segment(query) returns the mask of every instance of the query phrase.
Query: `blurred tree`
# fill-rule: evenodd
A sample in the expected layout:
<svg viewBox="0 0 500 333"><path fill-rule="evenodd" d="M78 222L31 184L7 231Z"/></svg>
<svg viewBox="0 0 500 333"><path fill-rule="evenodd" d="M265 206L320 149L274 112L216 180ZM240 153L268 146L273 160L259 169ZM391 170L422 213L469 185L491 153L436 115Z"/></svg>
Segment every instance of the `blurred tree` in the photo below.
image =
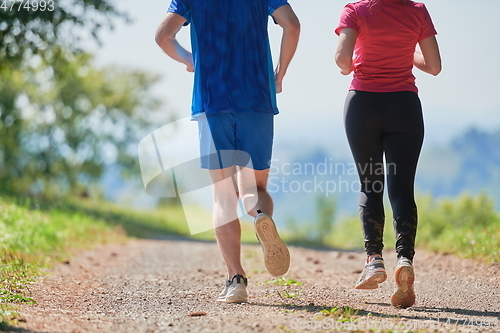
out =
<svg viewBox="0 0 500 333"><path fill-rule="evenodd" d="M323 247L332 242L326 238L332 235L331 234L334 227L335 216L337 209L337 199L331 197L329 198L323 195L317 195L315 200L316 212L316 218L312 221L308 221L304 223L298 224L296 220L292 217L286 218L286 223L288 234L287 240L289 244L304 246Z"/></svg>
<svg viewBox="0 0 500 333"><path fill-rule="evenodd" d="M0 191L9 193L24 194L42 193L46 195L64 194L69 191L80 192L83 185L100 177L107 164L116 164L131 173L139 174L137 159L137 144L159 117L157 111L161 103L149 93L149 88L157 81L157 77L142 72L111 67L99 69L93 68L92 57L80 49L77 36L90 33L97 39L98 30L104 26L112 27L112 18L128 18L119 12L106 0L69 0L63 2L55 1L53 10L21 11L0 10Z"/></svg>
<svg viewBox="0 0 500 333"><path fill-rule="evenodd" d="M334 225L334 220L337 206L335 198L330 198L320 195L316 196L316 206L317 224L315 232L316 232L315 238L323 245L325 244L325 236L329 235Z"/></svg>
<svg viewBox="0 0 500 333"><path fill-rule="evenodd" d="M119 18L128 21L128 17L116 9L109 0L88 0L44 1L45 6L41 7L41 1L36 1L37 7L34 11L35 1L15 1L7 1L5 8L0 9L0 49L1 67L10 66L14 63L18 63L34 55L38 55L48 60L52 57L52 48L63 46L71 52L79 51L78 42L88 31L98 42L98 32L103 27L113 28L112 19ZM31 8L23 7L27 2Z"/></svg>
<svg viewBox="0 0 500 333"><path fill-rule="evenodd" d="M117 164L138 174L136 154L138 142L153 121L155 111L160 103L147 92L157 78L141 72L120 70L112 67L98 70L91 66L91 56L81 53L73 55L64 54L65 60L51 66L39 59L31 62L31 70L16 69L3 72L0 86L0 190L13 193L42 192L48 195L56 193L66 193L68 189L79 190L78 184L99 178L106 164ZM54 49L56 53L62 51Z"/></svg>

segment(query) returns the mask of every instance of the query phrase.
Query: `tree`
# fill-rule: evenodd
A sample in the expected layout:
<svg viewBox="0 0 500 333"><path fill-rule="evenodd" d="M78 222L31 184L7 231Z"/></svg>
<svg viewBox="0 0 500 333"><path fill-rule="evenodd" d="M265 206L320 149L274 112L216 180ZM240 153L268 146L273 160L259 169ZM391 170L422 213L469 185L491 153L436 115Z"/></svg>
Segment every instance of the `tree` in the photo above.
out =
<svg viewBox="0 0 500 333"><path fill-rule="evenodd" d="M316 237L324 246L325 240L325 236L329 235L333 228L334 220L336 212L336 207L337 207L335 198L328 198L324 196L318 195L316 198L316 210L317 218L316 233Z"/></svg>
<svg viewBox="0 0 500 333"><path fill-rule="evenodd" d="M46 195L66 193L70 190L80 190L80 185L99 178L107 165L116 164L139 175L137 157L137 143L147 132L154 120L158 120L159 101L149 94L149 88L157 81L157 77L142 72L111 67L99 69L93 67L92 56L82 51L76 41L68 37L73 36L73 31L89 32L96 38L100 28L105 25L112 27L111 20L116 17L127 18L105 0L69 0L63 3L55 2L53 10L37 11L0 11L0 149L0 191L19 194L42 193Z"/></svg>
<svg viewBox="0 0 500 333"><path fill-rule="evenodd" d="M78 32L89 32L97 41L99 31L104 27L113 28L112 20L118 18L128 20L127 16L119 11L107 0L76 0L60 1L44 0L45 6L41 7L41 1L33 1L29 0L17 1L2 1L6 6L0 10L0 51L1 67L10 67L14 63L18 63L37 55L49 61L52 55L52 48L63 46L71 52L79 51L78 42L81 37ZM36 2L36 11L34 6Z"/></svg>
<svg viewBox="0 0 500 333"><path fill-rule="evenodd" d="M126 71L115 68L92 69L91 56L81 53L74 55L64 55L65 61L57 65L48 65L42 61L34 61L30 70L17 69L2 73L2 80L0 86L0 149L0 170L1 190L14 193L39 192L64 192L68 189L77 189L80 182L98 179L107 164L117 164L127 168L134 168L137 164L135 156L138 142L144 134L152 120L153 111L158 108L159 102L147 93L149 88L156 80L154 76L135 71Z"/></svg>

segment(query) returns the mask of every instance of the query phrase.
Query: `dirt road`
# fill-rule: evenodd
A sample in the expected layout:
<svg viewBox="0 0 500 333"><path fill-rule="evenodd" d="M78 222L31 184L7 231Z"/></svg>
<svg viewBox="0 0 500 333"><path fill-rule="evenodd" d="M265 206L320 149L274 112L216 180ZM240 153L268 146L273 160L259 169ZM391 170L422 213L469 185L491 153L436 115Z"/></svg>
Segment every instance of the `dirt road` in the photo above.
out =
<svg viewBox="0 0 500 333"><path fill-rule="evenodd" d="M362 332L384 329L419 332L500 332L500 264L484 265L473 261L418 251L415 259L417 300L414 307L406 310L392 308L389 302L395 284L389 278L379 289L371 291L352 289L353 285L362 267L364 255L356 252L320 251L291 247L292 263L286 279L293 279L304 284L288 286L270 284L273 279L265 270L260 247L246 244L243 249L244 265L249 276L249 304L221 304L215 301L224 281L224 267L215 243L168 240L135 240L126 245L111 245L83 253L70 262L56 267L52 272L30 288L38 304L21 309L22 321L15 332L268 332L313 332L343 330ZM356 316L346 316L352 321L340 322L337 315L319 314L319 311L343 306L363 310ZM394 253L386 251L385 256L389 276L393 274L395 262Z"/></svg>

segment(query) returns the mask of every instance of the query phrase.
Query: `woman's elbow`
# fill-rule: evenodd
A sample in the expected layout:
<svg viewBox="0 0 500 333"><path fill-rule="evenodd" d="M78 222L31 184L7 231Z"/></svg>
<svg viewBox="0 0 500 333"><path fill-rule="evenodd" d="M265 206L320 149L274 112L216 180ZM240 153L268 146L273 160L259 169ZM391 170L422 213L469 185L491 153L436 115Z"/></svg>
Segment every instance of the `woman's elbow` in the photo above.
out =
<svg viewBox="0 0 500 333"><path fill-rule="evenodd" d="M338 67L343 70L350 70L352 67L352 60L351 56L346 56L339 54L338 53L335 57L335 61Z"/></svg>
<svg viewBox="0 0 500 333"><path fill-rule="evenodd" d="M441 64L437 64L439 65L435 65L430 68L429 73L434 76L436 76L441 72L442 68Z"/></svg>

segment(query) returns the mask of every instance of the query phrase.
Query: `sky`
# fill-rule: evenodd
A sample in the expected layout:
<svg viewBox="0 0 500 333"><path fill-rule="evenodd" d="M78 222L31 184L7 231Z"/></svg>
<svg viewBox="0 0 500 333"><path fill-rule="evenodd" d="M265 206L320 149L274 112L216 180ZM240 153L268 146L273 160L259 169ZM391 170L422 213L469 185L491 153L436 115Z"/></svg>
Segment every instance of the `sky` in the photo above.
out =
<svg viewBox="0 0 500 333"><path fill-rule="evenodd" d="M500 22L497 17L500 7L500 2L491 0L455 1L429 0L425 2L438 32L438 39L443 61L443 72L436 77L415 70L426 121L426 143L430 145L446 143L454 136L473 125L485 129L500 128L500 103L498 96L500 69L500 43L494 41L500 30ZM333 56L337 43L337 37L333 32L345 1L331 0L289 0L300 20L302 27L301 38L297 52L284 81L284 92L278 96L278 103L281 113L276 120L276 146L286 146L298 140L303 144L326 145L342 152L346 152L346 143L342 120L342 110L350 78L341 76L333 61ZM101 34L104 45L99 48L89 41L88 49L95 53L97 64L102 65L110 64L141 69L159 75L161 79L154 91L165 103L165 112L174 112L179 119L189 115L191 102L192 74L186 72L184 66L167 57L154 42L154 34L169 5L169 1L150 0L142 2L127 0L116 1L117 7L129 13L134 22L129 25L118 23L114 31ZM274 57L278 54L281 29L270 23L271 43ZM180 43L189 48L189 28L183 28L179 35Z"/></svg>
<svg viewBox="0 0 500 333"><path fill-rule="evenodd" d="M497 40L500 29L500 22L497 17L500 10L500 1L486 0L464 1L427 0L426 4L438 33L437 37L443 62L443 71L436 77L414 70L423 106L426 129L424 151L433 147L446 144L472 126L487 130L500 129L500 102L499 96L500 60L500 44ZM297 155L297 146L305 153L319 148L343 158L350 157L343 126L343 107L351 77L341 76L334 62L333 56L337 43L337 36L333 33L343 7L348 2L343 0L288 0L302 23L301 37L298 49L284 81L283 92L278 97L279 114L275 121L275 140L274 157L283 161L292 153ZM185 71L185 66L171 59L154 43L155 30L164 16L170 1L149 0L143 1L121 0L115 2L118 8L128 13L133 20L132 24L117 23L114 31L105 31L100 35L104 46L100 47L89 41L85 47L96 56L95 61L98 66L113 65L143 70L159 76L160 80L153 90L154 94L164 101L164 111L175 115L175 120L190 116L192 83L193 75ZM278 54L281 29L270 22L269 29L274 59ZM189 49L189 28L183 28L178 36L180 43ZM197 137L192 136L185 139L197 141ZM158 123L158 129L166 124Z"/></svg>

